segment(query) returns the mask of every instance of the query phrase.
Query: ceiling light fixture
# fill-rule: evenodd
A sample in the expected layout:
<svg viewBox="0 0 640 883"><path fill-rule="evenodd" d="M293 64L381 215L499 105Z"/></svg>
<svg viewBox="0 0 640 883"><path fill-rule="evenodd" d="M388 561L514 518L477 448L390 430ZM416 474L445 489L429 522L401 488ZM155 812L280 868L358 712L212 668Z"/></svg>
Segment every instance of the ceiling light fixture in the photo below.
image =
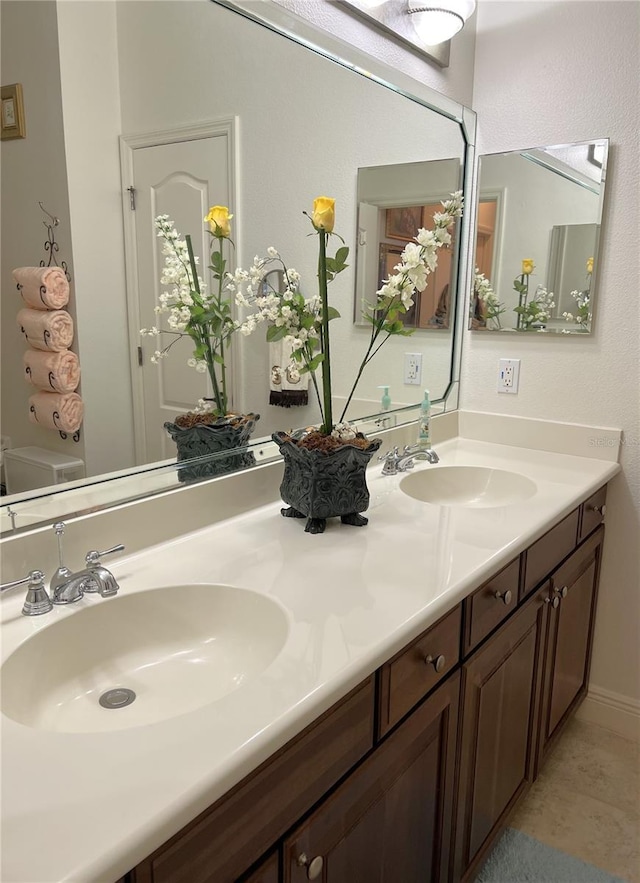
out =
<svg viewBox="0 0 640 883"><path fill-rule="evenodd" d="M408 0L407 12L410 16L414 29L422 41L430 47L449 40L462 29L465 23L474 11L476 4L475 0L434 0L430 3L423 0Z"/></svg>

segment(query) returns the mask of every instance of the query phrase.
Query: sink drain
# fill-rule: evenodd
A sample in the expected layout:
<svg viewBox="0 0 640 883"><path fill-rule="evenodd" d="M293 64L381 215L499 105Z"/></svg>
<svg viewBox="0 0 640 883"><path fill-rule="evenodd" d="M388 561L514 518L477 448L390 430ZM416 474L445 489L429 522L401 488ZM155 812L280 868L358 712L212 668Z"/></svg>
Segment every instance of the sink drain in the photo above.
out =
<svg viewBox="0 0 640 883"><path fill-rule="evenodd" d="M103 708L112 709L123 708L133 703L136 698L136 694L133 690L126 688L114 688L103 693L99 699L99 703Z"/></svg>

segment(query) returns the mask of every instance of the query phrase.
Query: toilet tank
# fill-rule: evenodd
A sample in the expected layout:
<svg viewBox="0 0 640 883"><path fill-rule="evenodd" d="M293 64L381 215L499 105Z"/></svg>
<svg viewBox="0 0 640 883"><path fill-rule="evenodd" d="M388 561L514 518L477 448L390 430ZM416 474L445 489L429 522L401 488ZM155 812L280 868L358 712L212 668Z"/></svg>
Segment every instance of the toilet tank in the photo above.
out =
<svg viewBox="0 0 640 883"><path fill-rule="evenodd" d="M80 479L85 476L85 465L83 459L33 446L4 450L3 457L6 491L10 494L56 485L69 481Z"/></svg>

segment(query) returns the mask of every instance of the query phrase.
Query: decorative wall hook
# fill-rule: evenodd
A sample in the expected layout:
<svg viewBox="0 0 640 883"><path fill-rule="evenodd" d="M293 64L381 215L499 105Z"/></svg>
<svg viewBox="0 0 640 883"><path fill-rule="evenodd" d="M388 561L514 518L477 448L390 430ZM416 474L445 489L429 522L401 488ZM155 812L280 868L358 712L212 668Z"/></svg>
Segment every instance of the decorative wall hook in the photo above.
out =
<svg viewBox="0 0 640 883"><path fill-rule="evenodd" d="M43 220L43 223L47 230L47 240L44 244L45 251L49 256L46 265L44 259L39 262L41 267L49 267L54 266L59 267L63 270L68 281L70 282L71 278L66 261L58 262L56 255L59 250L59 246L55 238L54 230L60 223L59 218L53 215L46 209L40 200L39 205L43 212L50 220Z"/></svg>

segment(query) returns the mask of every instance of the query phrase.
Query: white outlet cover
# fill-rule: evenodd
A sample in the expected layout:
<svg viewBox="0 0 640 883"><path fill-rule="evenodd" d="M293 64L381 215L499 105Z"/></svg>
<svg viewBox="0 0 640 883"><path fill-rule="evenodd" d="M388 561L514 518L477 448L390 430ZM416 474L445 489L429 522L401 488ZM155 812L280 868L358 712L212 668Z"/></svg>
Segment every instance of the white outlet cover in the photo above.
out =
<svg viewBox="0 0 640 883"><path fill-rule="evenodd" d="M519 383L520 359L500 359L499 362L497 384L497 389L498 393L511 394L518 394Z"/></svg>

